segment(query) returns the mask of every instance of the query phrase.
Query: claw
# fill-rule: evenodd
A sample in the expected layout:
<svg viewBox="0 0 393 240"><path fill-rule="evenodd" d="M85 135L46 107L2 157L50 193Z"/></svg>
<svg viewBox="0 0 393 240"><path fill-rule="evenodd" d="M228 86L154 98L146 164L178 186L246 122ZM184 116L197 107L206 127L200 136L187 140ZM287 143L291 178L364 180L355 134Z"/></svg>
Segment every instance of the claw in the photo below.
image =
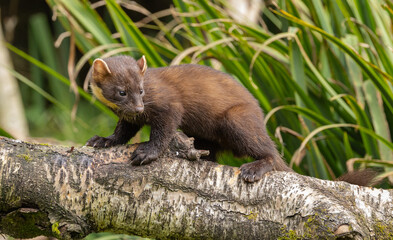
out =
<svg viewBox="0 0 393 240"><path fill-rule="evenodd" d="M149 143L145 143L138 146L138 147L133 153L131 157L131 164L135 166L142 165L150 163L156 159L157 159L158 155L156 149L152 148L147 145Z"/></svg>
<svg viewBox="0 0 393 240"><path fill-rule="evenodd" d="M140 165L148 164L153 161L151 160L153 159L146 159L145 157L145 159L141 161Z"/></svg>
<svg viewBox="0 0 393 240"><path fill-rule="evenodd" d="M240 167L241 173L241 177L247 182L251 182L249 183L255 182L259 180L268 172L273 170L273 167L271 161L267 160L259 160L249 163L244 164Z"/></svg>
<svg viewBox="0 0 393 240"><path fill-rule="evenodd" d="M110 136L111 137L100 137L96 135L97 136L92 137L91 139L87 141L86 146L91 146L96 148L109 147L113 146L117 144L116 139Z"/></svg>

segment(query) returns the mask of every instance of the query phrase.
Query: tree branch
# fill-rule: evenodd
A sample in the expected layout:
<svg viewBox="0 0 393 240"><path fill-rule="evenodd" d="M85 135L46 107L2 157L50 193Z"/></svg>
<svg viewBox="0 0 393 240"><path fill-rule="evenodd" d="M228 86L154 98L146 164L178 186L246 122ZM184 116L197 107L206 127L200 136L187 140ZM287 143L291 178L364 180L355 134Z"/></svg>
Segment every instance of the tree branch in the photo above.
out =
<svg viewBox="0 0 393 240"><path fill-rule="evenodd" d="M260 182L249 184L241 180L238 168L220 165L204 161L188 161L177 157L195 157L206 152L199 152L192 148L192 141L181 135L171 143L171 148L158 160L148 165L133 167L128 162L135 145L120 146L107 149L95 149L88 147L70 147L33 144L0 137L0 231L15 237L31 237L37 235L50 235L65 239L81 238L92 232L109 231L165 239L181 238L186 239L275 239L279 237L322 238L334 238L338 236L359 239L390 239L393 235L393 200L391 191L353 185L343 182L332 182L299 175L295 173L279 172L268 173Z"/></svg>

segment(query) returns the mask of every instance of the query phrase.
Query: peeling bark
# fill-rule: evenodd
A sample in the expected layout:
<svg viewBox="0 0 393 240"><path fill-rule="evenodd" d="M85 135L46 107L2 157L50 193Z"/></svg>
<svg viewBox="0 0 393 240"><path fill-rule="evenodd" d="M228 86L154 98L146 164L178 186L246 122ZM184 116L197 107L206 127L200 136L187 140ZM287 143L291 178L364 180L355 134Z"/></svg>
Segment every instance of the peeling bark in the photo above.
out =
<svg viewBox="0 0 393 240"><path fill-rule="evenodd" d="M131 234L162 239L276 239L280 237L287 239L305 238L310 239L321 238L334 239L339 236L351 239L391 239L393 235L393 204L392 191L352 185L344 182L333 182L299 175L295 173L279 172L268 173L260 182L249 184L242 181L237 168L204 161L186 161L186 157L197 159L199 154L207 154L193 149L191 140L180 137L181 141L172 141L171 148L158 160L146 166L131 166L128 161L136 145L119 146L107 149L95 149L88 147L70 147L33 144L0 137L0 231L14 237L31 237L35 235L50 235L65 239L79 239L92 232L105 231Z"/></svg>

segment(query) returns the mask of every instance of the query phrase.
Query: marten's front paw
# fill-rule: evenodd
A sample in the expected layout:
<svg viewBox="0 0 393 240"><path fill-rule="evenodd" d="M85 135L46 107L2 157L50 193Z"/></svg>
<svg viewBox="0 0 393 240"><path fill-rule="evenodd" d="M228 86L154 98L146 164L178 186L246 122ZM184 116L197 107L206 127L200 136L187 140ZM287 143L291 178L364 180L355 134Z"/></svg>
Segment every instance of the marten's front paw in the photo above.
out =
<svg viewBox="0 0 393 240"><path fill-rule="evenodd" d="M244 181L252 183L257 181L261 179L265 173L266 173L273 170L272 162L267 159L268 160L263 159L265 160L259 160L252 162L244 164L240 167L241 172L240 174Z"/></svg>
<svg viewBox="0 0 393 240"><path fill-rule="evenodd" d="M138 147L133 153L131 157L131 164L134 165L141 165L150 163L158 158L159 154L156 148L150 145L148 144L150 143L141 143Z"/></svg>
<svg viewBox="0 0 393 240"><path fill-rule="evenodd" d="M109 147L117 145L116 141L113 139L109 137L101 137L96 135L90 139L89 141L84 145L93 147L98 148L100 148Z"/></svg>

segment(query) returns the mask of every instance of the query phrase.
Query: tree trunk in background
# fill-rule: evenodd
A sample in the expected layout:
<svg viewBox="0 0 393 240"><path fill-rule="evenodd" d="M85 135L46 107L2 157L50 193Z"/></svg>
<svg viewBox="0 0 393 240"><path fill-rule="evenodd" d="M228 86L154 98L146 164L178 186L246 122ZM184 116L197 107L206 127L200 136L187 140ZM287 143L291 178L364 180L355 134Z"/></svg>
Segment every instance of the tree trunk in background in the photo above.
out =
<svg viewBox="0 0 393 240"><path fill-rule="evenodd" d="M25 139L28 135L28 127L24 112L24 109L20 93L18 84L16 80L10 73L8 69L12 69L11 60L9 56L8 49L4 45L4 41L3 34L0 21L0 127L2 128L13 136L20 139Z"/></svg>
<svg viewBox="0 0 393 240"><path fill-rule="evenodd" d="M14 237L32 237L36 235L50 235L65 239L77 239L95 231L109 231L162 239L280 239L334 239L339 236L345 239L390 239L393 235L393 191L357 186L342 182L327 181L286 172L269 172L261 181L251 184L245 183L239 176L239 169L204 161L190 161L180 158L196 156L199 152L193 149L191 140L172 141L171 148L158 160L150 164L142 166L130 166L129 159L136 145L122 146L105 149L95 149L88 147L69 147L32 144L0 137L0 231Z"/></svg>
<svg viewBox="0 0 393 240"><path fill-rule="evenodd" d="M257 23L261 10L262 4L262 0L227 0L228 4L228 8L227 8L231 16L232 17L237 21L243 23Z"/></svg>

